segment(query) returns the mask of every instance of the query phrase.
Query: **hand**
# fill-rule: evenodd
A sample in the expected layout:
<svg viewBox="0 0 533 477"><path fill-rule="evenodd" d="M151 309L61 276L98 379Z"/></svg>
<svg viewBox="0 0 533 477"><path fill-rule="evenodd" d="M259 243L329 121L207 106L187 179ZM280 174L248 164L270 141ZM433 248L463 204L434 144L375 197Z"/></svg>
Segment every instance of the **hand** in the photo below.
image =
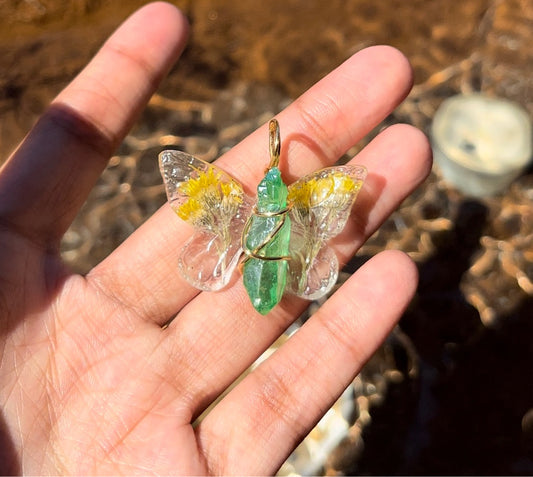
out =
<svg viewBox="0 0 533 477"><path fill-rule="evenodd" d="M0 451L1 473L144 474L274 474L286 457L348 385L399 318L414 293L417 280L415 265L401 252L382 252L359 269L284 346L239 383L194 429L191 423L269 346L306 307L305 301L287 296L266 318L253 312L240 279L219 293L200 293L181 280L177 270L178 251L191 230L165 205L101 264L84 277L70 274L58 254L60 240L104 167L107 160L184 46L187 28L183 17L170 5L159 3L145 6L122 25L80 75L59 95L0 173L0 248L1 384ZM392 48L380 46L358 52L279 115L288 161L282 168L288 182L332 162L381 121L405 97L411 85L411 71L405 58ZM397 125L383 131L355 159L370 170L348 226L334 245L341 261L346 261L429 172L430 154L426 138L411 126ZM260 178L268 155L266 125L216 162L253 191ZM169 328L161 326L175 316Z"/></svg>

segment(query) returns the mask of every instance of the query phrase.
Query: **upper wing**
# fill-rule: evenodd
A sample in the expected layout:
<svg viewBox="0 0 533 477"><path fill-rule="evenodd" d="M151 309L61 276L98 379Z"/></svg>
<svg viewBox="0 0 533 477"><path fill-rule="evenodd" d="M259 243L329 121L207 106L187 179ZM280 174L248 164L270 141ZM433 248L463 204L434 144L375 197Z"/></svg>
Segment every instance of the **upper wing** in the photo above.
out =
<svg viewBox="0 0 533 477"><path fill-rule="evenodd" d="M195 228L195 232L183 248L179 263L179 269L186 280L197 288L208 291L218 290L225 286L228 282L241 254L241 235L252 205L251 200L245 195L241 185L221 169L181 151L167 150L161 153L159 157L160 170L163 178L169 202L177 215Z"/></svg>
<svg viewBox="0 0 533 477"><path fill-rule="evenodd" d="M292 225L291 232L289 271L287 289L297 295L309 299L316 299L327 293L336 282L338 274L338 260L333 250L326 245L326 241L340 233L344 227L349 216L351 209L366 176L366 169L361 166L346 165L323 169L301 179L290 186L288 199L291 207L290 216Z"/></svg>

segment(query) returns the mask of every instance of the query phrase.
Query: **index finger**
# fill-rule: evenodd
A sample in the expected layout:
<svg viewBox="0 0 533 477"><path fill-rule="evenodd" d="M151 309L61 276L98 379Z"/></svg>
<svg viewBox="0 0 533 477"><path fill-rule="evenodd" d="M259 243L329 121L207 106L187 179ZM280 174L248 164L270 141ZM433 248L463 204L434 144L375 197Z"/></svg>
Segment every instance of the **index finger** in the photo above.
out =
<svg viewBox="0 0 533 477"><path fill-rule="evenodd" d="M33 240L47 245L56 244L70 224L106 164L111 153L125 135L140 111L183 49L187 34L186 20L176 8L160 1L143 7L126 20L108 40L90 63L54 101L17 150L0 171L0 219Z"/></svg>

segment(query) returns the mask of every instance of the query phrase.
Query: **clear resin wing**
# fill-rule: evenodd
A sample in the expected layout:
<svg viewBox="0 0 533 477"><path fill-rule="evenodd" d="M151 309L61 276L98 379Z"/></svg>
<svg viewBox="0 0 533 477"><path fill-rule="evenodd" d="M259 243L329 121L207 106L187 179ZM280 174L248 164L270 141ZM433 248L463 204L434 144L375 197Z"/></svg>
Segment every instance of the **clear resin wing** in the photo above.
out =
<svg viewBox="0 0 533 477"><path fill-rule="evenodd" d="M366 176L366 169L361 166L346 165L326 168L306 176L289 186L288 202L291 208L289 213L292 225L289 254L291 258L288 263L289 271L287 282L287 291L307 299L318 299L331 290L337 280L339 268L338 260L332 248L327 245L327 241L340 233L346 224L353 204Z"/></svg>
<svg viewBox="0 0 533 477"><path fill-rule="evenodd" d="M221 169L181 151L168 150L162 152L159 157L160 168L170 205L179 217L194 227L195 233L184 246L179 261L179 269L184 278L194 287L207 291L220 290L228 283L241 255L241 235L253 204L250 198L246 196L241 185Z"/></svg>

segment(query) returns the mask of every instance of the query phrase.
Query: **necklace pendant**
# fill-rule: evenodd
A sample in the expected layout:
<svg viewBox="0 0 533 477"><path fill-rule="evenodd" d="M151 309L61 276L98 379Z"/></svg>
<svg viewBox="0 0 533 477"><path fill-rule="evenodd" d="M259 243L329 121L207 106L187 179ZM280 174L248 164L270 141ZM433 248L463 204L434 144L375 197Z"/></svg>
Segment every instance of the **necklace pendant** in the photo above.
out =
<svg viewBox="0 0 533 477"><path fill-rule="evenodd" d="M227 286L235 269L240 263L245 288L255 309L264 316L275 307L286 293L310 300L317 300L330 292L337 280L339 265L335 252L327 243L342 231L349 218L351 209L366 176L366 170L363 166L347 165L329 167L309 174L288 186L283 182L278 165L280 158L280 135L278 121L272 120L269 124L270 163L257 189L256 206L238 182L214 164L204 162L182 151L168 150L160 153L160 166L170 204L178 216L193 227L194 233L183 247L177 267L184 278L192 286L205 291L217 291Z"/></svg>

